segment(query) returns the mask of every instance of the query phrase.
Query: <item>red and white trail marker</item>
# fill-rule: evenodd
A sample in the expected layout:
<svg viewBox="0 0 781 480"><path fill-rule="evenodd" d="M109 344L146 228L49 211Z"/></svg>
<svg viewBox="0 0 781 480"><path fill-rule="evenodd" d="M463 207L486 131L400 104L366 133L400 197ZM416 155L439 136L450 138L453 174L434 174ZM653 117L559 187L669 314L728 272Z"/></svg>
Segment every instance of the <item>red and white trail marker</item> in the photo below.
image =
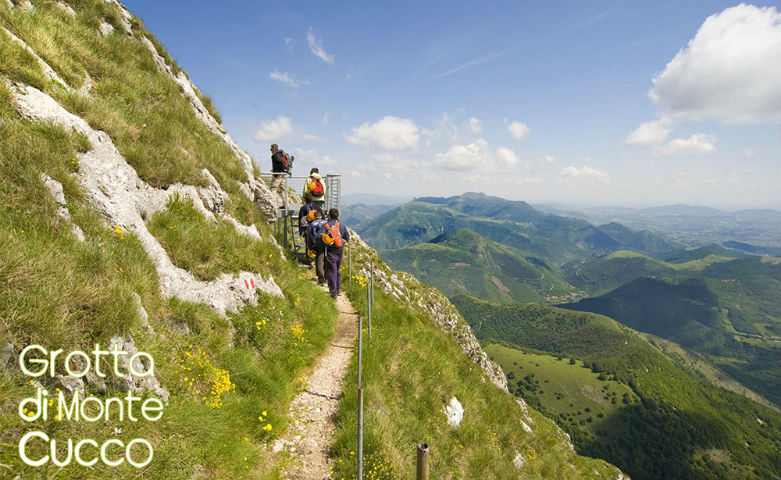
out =
<svg viewBox="0 0 781 480"><path fill-rule="evenodd" d="M250 279L244 279L244 283L246 288L249 289L255 289L255 283L253 278L248 278Z"/></svg>

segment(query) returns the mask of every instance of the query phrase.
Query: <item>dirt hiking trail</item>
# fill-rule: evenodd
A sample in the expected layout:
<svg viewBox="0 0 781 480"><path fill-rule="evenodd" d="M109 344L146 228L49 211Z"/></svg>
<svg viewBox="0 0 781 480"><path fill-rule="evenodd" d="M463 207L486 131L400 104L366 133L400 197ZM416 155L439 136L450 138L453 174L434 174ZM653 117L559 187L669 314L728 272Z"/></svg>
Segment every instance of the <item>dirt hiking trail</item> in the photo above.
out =
<svg viewBox="0 0 781 480"><path fill-rule="evenodd" d="M290 403L289 416L293 420L289 429L282 440L283 444L293 455L292 465L288 467L287 478L295 480L318 480L331 479L332 460L329 456L329 451L336 429L334 418L338 408L344 380L353 352L358 331L358 314L345 294L340 294L335 301L339 314L334 333L329 345L317 361L313 370L306 380L305 389Z"/></svg>

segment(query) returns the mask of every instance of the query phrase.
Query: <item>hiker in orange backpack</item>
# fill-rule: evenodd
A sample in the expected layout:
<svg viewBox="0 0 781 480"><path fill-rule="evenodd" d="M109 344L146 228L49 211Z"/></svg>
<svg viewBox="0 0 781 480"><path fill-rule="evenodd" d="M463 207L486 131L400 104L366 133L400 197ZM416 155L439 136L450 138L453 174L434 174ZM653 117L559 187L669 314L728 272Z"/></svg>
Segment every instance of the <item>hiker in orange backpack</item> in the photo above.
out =
<svg viewBox="0 0 781 480"><path fill-rule="evenodd" d="M325 245L325 271L330 293L333 298L337 297L341 291L341 276L340 267L342 262L344 245L348 242L350 237L347 228L338 222L339 210L335 208L331 208L328 213L328 222L324 225L325 231L321 236L321 240Z"/></svg>
<svg viewBox="0 0 781 480"><path fill-rule="evenodd" d="M310 174L306 181L304 188L304 193L309 192L312 194L313 202L317 204L322 208L325 202L325 194L326 190L325 183L319 173L319 169L315 167L310 170Z"/></svg>

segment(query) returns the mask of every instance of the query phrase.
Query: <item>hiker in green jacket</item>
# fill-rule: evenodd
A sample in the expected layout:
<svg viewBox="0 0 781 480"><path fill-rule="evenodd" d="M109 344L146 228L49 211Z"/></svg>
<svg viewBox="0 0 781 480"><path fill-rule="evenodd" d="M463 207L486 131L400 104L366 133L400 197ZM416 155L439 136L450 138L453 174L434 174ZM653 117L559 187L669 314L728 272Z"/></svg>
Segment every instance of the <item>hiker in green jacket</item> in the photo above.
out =
<svg viewBox="0 0 781 480"><path fill-rule="evenodd" d="M304 193L309 192L312 194L312 202L318 204L322 208L325 202L325 194L326 190L325 183L319 173L319 169L315 167L310 170L310 174L306 181L304 188Z"/></svg>

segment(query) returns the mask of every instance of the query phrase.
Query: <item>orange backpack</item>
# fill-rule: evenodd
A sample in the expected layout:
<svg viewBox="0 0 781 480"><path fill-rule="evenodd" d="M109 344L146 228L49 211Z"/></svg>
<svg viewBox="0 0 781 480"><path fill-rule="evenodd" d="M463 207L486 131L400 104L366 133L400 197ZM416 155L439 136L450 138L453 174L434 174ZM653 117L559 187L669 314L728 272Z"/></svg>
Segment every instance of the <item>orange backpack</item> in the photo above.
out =
<svg viewBox="0 0 781 480"><path fill-rule="evenodd" d="M322 234L321 239L323 243L327 246L332 246L336 248L341 248L344 244L340 231L340 226L337 220L333 226L326 224L324 226L326 232Z"/></svg>

